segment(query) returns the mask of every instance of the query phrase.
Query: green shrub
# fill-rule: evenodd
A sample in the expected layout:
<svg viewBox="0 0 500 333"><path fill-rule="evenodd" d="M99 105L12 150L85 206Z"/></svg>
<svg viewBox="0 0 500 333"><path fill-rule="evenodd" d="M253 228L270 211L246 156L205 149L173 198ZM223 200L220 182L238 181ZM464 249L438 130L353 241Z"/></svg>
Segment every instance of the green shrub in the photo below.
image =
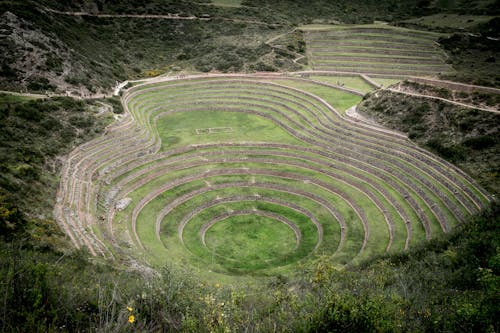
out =
<svg viewBox="0 0 500 333"><path fill-rule="evenodd" d="M51 162L56 156L66 154L73 145L88 139L101 131L108 120L103 117L97 118L88 111L88 107L85 102L66 97L32 100L0 94L0 118L2 122L2 131L0 131L0 158L1 162L0 183L0 193L4 193L6 202L16 203L17 208L28 209L30 214L46 214L51 211L57 185L55 178L49 176L50 172L55 173L59 170L47 169ZM77 133L81 133L79 137L75 137ZM46 179L52 179L49 184ZM95 131L88 131L91 127Z"/></svg>
<svg viewBox="0 0 500 333"><path fill-rule="evenodd" d="M251 66L250 65L250 69L256 71L268 71L272 72L277 70L276 68L261 61Z"/></svg>
<svg viewBox="0 0 500 333"><path fill-rule="evenodd" d="M465 152L462 146L458 145L443 145L443 138L432 138L427 140L426 144L430 149L434 151L439 155L451 161L463 161L465 158Z"/></svg>
<svg viewBox="0 0 500 333"><path fill-rule="evenodd" d="M473 149L480 150L492 147L493 146L497 143L497 139L494 137L489 135L485 135L485 136L476 137L467 139L463 141L464 145Z"/></svg>
<svg viewBox="0 0 500 333"><path fill-rule="evenodd" d="M20 233L25 228L26 222L23 217L19 210L10 203L4 202L5 196L0 193L0 235L7 240L11 240L13 236Z"/></svg>
<svg viewBox="0 0 500 333"><path fill-rule="evenodd" d="M43 77L39 77L39 78L30 79L30 80L27 86L27 89L33 91L40 91L44 92L48 90L53 92L56 88L56 86L52 85L49 80Z"/></svg>

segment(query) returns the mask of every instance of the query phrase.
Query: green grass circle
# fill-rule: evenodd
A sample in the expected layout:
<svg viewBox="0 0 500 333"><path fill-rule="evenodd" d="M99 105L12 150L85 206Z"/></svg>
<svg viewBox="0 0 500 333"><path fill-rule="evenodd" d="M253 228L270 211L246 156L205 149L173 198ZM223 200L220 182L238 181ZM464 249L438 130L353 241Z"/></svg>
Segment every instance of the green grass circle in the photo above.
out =
<svg viewBox="0 0 500 333"><path fill-rule="evenodd" d="M271 262L276 262L276 259L285 258L293 253L297 246L297 242L295 234L291 228L282 222L264 216L252 215L236 215L220 221L207 230L205 238L207 247L216 263L222 264L227 261L232 261L244 263L251 266L258 266L265 267Z"/></svg>

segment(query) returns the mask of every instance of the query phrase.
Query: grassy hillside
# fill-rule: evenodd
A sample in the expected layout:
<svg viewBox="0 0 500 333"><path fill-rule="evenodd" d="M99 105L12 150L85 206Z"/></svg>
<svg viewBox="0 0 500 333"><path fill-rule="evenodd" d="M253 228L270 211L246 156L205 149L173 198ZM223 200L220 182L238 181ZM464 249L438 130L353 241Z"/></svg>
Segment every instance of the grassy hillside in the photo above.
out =
<svg viewBox="0 0 500 333"><path fill-rule="evenodd" d="M499 139L500 127L500 114L457 106L441 101L404 95L388 91L379 91L367 96L359 106L359 110L371 116L378 122L395 129L408 133L409 138L414 141L457 165L480 182L486 189L498 195L500 191L500 143ZM485 104L498 102L498 95L491 95L485 94L483 97ZM453 94L444 88L440 90L442 97L448 97ZM478 99L479 94L475 94Z"/></svg>
<svg viewBox="0 0 500 333"><path fill-rule="evenodd" d="M164 73L177 73L181 70L216 71L268 71L298 69L288 57L274 53L271 47L263 42L280 32L276 27L244 20L228 21L221 17L210 20L189 20L137 18L133 19L121 18L76 17L46 11L38 5L21 2L0 5L3 13L0 18L7 31L7 36L3 41L0 83L4 89L23 89L43 91L50 90L72 90L87 93L111 87L117 82L128 78L154 76ZM173 13L179 13L182 8L173 8ZM141 13L131 8L125 12ZM113 8L122 13L119 6Z"/></svg>
<svg viewBox="0 0 500 333"><path fill-rule="evenodd" d="M60 244L61 234L53 220L52 212L56 197L56 191L59 184L59 174L65 155L76 146L102 133L104 128L112 119L112 104L96 101L84 102L65 97L47 98L30 98L0 93L0 119L2 123L2 130L0 136L0 208L5 215L1 227L5 235L15 232L20 228L26 228L37 246L49 246L52 241L67 248L67 244ZM10 214L21 221L21 225L16 225L16 221L8 221ZM120 108L119 103L116 107L118 112Z"/></svg>
<svg viewBox="0 0 500 333"><path fill-rule="evenodd" d="M449 56L449 62L457 72L452 75L444 75L443 78L481 85L500 87L500 67L498 64L500 57L500 47L498 41L500 34L500 19L498 17L481 26L476 33L456 33L447 38L440 39L439 42L443 47Z"/></svg>
<svg viewBox="0 0 500 333"><path fill-rule="evenodd" d="M5 35L1 42L0 88L14 90L27 89L31 91L70 90L78 94L86 94L107 89L127 78L150 76L183 70L234 72L243 71L284 71L297 70L302 67L292 62L293 55L270 47L265 41L289 31L299 24L340 22L349 23L371 23L375 20L390 21L403 20L448 9L440 2L406 0L402 1L313 1L256 1L242 2L237 6L228 6L221 3L181 1L69 1L65 2L45 0L41 1L4 1L0 3L0 23ZM195 18L186 20L154 18L123 18L66 15L49 10L76 12L84 12L90 14L134 14L172 15L182 18ZM474 5L478 12L492 10L491 1L475 1ZM463 3L457 2L458 8Z"/></svg>

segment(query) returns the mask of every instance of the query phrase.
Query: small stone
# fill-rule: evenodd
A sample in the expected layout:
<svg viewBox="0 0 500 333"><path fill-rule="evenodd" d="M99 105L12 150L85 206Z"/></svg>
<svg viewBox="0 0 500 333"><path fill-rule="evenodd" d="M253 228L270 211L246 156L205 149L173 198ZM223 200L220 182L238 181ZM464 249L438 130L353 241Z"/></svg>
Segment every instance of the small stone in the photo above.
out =
<svg viewBox="0 0 500 333"><path fill-rule="evenodd" d="M132 201L132 199L130 198L122 198L124 199L120 199L115 205L115 208L119 211L121 211L125 209Z"/></svg>

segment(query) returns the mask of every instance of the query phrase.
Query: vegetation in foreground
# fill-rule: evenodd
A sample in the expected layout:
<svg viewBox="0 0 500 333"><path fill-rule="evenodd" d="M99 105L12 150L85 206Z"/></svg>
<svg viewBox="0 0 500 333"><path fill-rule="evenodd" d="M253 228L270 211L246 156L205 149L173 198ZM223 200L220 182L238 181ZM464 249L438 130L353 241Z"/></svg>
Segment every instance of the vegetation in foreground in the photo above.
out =
<svg viewBox="0 0 500 333"><path fill-rule="evenodd" d="M0 194L8 203L14 203L24 210L29 208L31 215L46 216L51 216L51 208L54 204L56 190L58 185L58 173L62 163L63 155L68 153L75 147L102 133L105 125L111 123L113 106L109 101L105 103L100 101L82 101L67 97L59 97L40 99L36 99L6 94L0 94L0 120L2 127L0 134L1 147L0 152ZM120 112L121 105L113 101L116 112Z"/></svg>
<svg viewBox="0 0 500 333"><path fill-rule="evenodd" d="M297 332L318 331L412 331L495 332L499 330L500 266L500 206L494 203L490 210L456 229L444 238L434 240L408 252L374 259L361 266L338 270L332 267L326 257L313 271L300 271L294 279L275 278L257 290L251 287L228 287L217 284L206 285L189 277L191 272L175 270L166 265L160 274L145 275L116 268L111 265L88 261L84 252L65 254L47 248L41 252L27 241L30 223L18 212L11 214L2 207L1 224L24 225L14 233L3 233L0 249L1 309L0 325L2 332L89 331L113 332L150 331L227 332L232 331L293 331Z"/></svg>

